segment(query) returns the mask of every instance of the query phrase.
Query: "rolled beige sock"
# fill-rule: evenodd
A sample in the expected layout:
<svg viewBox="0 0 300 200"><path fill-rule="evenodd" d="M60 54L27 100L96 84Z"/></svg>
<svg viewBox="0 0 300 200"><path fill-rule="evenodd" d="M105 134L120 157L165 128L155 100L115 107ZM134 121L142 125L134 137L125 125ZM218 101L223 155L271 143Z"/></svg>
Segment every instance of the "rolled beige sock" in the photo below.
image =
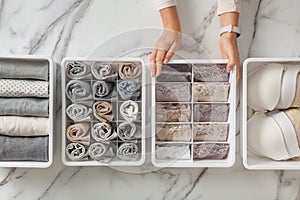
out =
<svg viewBox="0 0 300 200"><path fill-rule="evenodd" d="M290 109L284 110L285 114L287 115L294 127L295 129L295 133L296 131L299 146L300 148L300 108L292 108L294 109Z"/></svg>
<svg viewBox="0 0 300 200"><path fill-rule="evenodd" d="M294 100L291 106L292 107L300 107L300 74L299 72L297 79L296 93L295 96Z"/></svg>

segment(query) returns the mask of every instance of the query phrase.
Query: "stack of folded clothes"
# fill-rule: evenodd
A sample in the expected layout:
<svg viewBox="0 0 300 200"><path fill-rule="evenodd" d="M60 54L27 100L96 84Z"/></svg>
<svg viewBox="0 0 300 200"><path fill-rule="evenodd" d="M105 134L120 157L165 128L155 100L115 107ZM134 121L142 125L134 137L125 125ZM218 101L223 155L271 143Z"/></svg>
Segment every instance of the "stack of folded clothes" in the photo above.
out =
<svg viewBox="0 0 300 200"><path fill-rule="evenodd" d="M73 161L83 161L94 160L106 163L119 160L124 161L134 161L138 159L139 148L137 144L141 137L141 127L137 125L141 119L138 101L141 102L141 83L142 69L140 65L132 62L99 62L77 61L69 61L66 65L66 74L68 81L66 84L66 95L70 102L66 109L66 113L69 119L67 120L66 137L67 141L66 148L66 154L69 159Z"/></svg>
<svg viewBox="0 0 300 200"><path fill-rule="evenodd" d="M31 60L1 59L0 62L0 161L26 161L47 162L49 159L48 145L49 137L49 65L48 61L42 60Z"/></svg>
<svg viewBox="0 0 300 200"><path fill-rule="evenodd" d="M159 160L194 160L215 160L226 159L229 151L228 135L229 129L228 117L230 108L229 97L230 86L229 79L229 73L226 72L226 65L222 64L169 64L163 66L162 74L157 79L155 90L156 114L156 158Z"/></svg>

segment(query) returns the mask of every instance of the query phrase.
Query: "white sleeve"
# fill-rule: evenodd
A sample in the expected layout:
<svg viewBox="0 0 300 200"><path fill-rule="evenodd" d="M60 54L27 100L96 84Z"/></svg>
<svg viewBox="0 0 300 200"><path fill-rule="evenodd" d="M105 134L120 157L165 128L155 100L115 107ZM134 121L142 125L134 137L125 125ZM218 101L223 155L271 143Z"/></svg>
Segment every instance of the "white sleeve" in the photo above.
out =
<svg viewBox="0 0 300 200"><path fill-rule="evenodd" d="M157 9L157 10L161 10L168 7L176 6L177 4L177 0L155 0L155 5Z"/></svg>
<svg viewBox="0 0 300 200"><path fill-rule="evenodd" d="M241 0L218 0L218 9L217 14L219 15L229 12L235 12L240 13L241 7Z"/></svg>

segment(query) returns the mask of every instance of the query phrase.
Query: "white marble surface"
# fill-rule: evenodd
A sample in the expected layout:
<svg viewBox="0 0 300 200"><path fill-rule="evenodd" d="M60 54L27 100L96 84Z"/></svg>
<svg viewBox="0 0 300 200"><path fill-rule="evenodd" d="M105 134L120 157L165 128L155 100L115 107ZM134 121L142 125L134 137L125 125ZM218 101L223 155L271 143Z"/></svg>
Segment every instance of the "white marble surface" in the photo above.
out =
<svg viewBox="0 0 300 200"><path fill-rule="evenodd" d="M60 156L60 129L61 125L59 117L57 125L55 155L53 165L48 169L0 169L0 200L16 199L23 200L46 199L64 200L87 199L203 199L211 200L218 199L265 199L299 199L300 175L299 171L249 171L244 169L238 151L235 166L228 169L173 169L167 168L140 173L122 172L127 170L118 170L105 167L63 167ZM147 55L161 31L157 29L144 29L150 27L158 29L161 25L158 13L154 8L153 0L76 0L29 0L0 0L0 54L40 54L52 56L55 62L59 63L66 56L83 56L106 55L113 56L133 54ZM300 56L300 0L243 0L242 12L240 24L243 33L238 42L242 60L248 57L277 56ZM216 1L198 0L179 0L179 10L182 21L183 32L188 36L180 51L181 55L202 58L220 58L217 39L219 24L216 14ZM60 106L57 107L58 115L60 115Z"/></svg>

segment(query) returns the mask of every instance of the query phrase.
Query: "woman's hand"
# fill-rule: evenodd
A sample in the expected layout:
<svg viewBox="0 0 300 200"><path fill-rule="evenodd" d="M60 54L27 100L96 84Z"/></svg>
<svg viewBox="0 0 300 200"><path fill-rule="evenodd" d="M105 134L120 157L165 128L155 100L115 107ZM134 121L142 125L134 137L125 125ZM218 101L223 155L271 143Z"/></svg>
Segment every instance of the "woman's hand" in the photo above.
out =
<svg viewBox="0 0 300 200"><path fill-rule="evenodd" d="M164 31L160 38L158 40L153 51L150 57L151 71L151 75L152 77L161 75L160 74L162 69L162 64L166 64L170 61L181 42L181 30L179 18L177 11L176 6L171 6L173 7L168 7L164 9L160 10L160 13L164 29Z"/></svg>
<svg viewBox="0 0 300 200"><path fill-rule="evenodd" d="M222 56L224 59L228 59L227 70L227 72L230 72L235 66L236 68L236 82L238 83L240 72L240 60L238 48L237 43L237 37L236 33L231 33L227 32L229 33L223 33L221 37L220 38L219 45L220 43L220 49Z"/></svg>
<svg viewBox="0 0 300 200"><path fill-rule="evenodd" d="M161 75L160 74L162 69L162 65L164 64L168 64L168 63L172 58L174 54L174 53L178 48L181 42L181 32L175 31L176 30L165 29L163 33L159 39L158 40L152 53L150 57L151 69L151 75L152 77Z"/></svg>

